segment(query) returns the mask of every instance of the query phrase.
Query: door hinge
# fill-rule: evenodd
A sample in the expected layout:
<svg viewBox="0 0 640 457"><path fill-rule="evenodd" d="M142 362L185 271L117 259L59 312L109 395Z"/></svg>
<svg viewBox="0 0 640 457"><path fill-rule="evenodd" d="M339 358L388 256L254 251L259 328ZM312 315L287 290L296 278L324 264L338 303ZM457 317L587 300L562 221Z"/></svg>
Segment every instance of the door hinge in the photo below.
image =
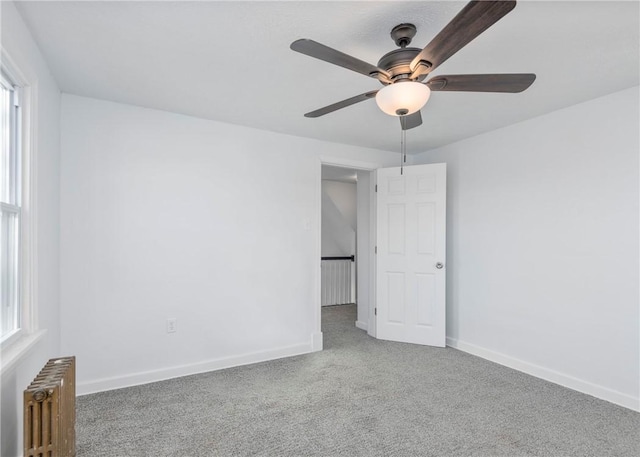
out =
<svg viewBox="0 0 640 457"><path fill-rule="evenodd" d="M377 308L374 308L374 315L377 316Z"/></svg>
<svg viewBox="0 0 640 457"><path fill-rule="evenodd" d="M378 186L376 183L375 188L375 192L378 192Z"/></svg>
<svg viewBox="0 0 640 457"><path fill-rule="evenodd" d="M375 246L374 249L374 253L377 254L377 246Z"/></svg>

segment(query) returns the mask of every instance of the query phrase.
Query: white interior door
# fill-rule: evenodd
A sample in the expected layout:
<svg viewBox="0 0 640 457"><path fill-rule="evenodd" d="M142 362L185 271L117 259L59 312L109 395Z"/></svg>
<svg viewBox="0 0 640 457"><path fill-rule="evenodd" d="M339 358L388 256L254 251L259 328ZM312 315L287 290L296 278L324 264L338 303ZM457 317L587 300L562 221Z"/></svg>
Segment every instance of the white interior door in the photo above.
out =
<svg viewBox="0 0 640 457"><path fill-rule="evenodd" d="M445 347L445 274L446 164L431 164L404 167L404 172L401 176L399 167L377 169L376 293L376 324L377 338L395 341Z"/></svg>

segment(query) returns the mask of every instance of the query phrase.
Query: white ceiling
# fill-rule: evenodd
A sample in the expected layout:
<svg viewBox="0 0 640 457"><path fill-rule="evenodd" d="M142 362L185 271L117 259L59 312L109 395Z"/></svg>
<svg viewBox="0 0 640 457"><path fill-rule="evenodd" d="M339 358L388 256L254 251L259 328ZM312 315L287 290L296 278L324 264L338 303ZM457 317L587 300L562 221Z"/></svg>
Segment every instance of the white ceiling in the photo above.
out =
<svg viewBox="0 0 640 457"><path fill-rule="evenodd" d="M299 38L310 38L374 64L385 53L395 48L388 31L398 23L412 22L419 30L411 46L424 47L457 13L467 2L312 2L304 1L292 2L64 2L48 1L44 2L20 2L17 6L34 36L63 92L104 99L322 140L394 151L399 150L400 130L398 120L381 113L372 99L314 120L303 117L304 113L352 96L381 87L375 80L289 50L289 44ZM433 74L532 72L538 75L532 87L522 94L487 94L435 92L423 110L424 125L408 132L408 152L420 152L639 84L639 2L554 2L520 1L514 10L438 68Z"/></svg>

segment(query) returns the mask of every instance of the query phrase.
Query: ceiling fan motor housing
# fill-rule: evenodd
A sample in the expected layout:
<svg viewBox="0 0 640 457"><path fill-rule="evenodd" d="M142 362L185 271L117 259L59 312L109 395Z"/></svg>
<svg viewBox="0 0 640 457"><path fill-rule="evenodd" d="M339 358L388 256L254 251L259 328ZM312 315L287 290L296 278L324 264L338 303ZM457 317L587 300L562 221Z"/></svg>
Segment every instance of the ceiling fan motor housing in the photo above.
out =
<svg viewBox="0 0 640 457"><path fill-rule="evenodd" d="M380 59L377 66L383 69L390 75L391 83L410 78L412 71L410 64L414 59L423 49L407 47L411 42L417 30L415 25L408 23L403 23L395 26L390 33L392 39L399 48L389 52ZM423 75L416 80L423 80L427 75ZM382 81L385 86L389 81Z"/></svg>
<svg viewBox="0 0 640 457"><path fill-rule="evenodd" d="M413 60L421 51L421 49L415 48L406 48L402 48L393 50L384 55L379 61L377 66L383 69L390 74L392 81L408 78L412 72L410 64ZM426 75L423 75L419 80L425 79Z"/></svg>

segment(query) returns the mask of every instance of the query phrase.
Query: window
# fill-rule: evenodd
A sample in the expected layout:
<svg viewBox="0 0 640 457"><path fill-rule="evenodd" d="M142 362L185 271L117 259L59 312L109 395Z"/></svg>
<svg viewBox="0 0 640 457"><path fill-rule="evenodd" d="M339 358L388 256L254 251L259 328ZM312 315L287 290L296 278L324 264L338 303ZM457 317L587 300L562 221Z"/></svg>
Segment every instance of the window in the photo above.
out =
<svg viewBox="0 0 640 457"><path fill-rule="evenodd" d="M0 321L0 341L5 341L20 330L21 324L21 261L22 190L21 117L19 100L20 89L15 87L6 75L2 73L0 77L0 123L1 133L0 204L1 213L0 236L0 264L1 270L0 293L1 302Z"/></svg>

